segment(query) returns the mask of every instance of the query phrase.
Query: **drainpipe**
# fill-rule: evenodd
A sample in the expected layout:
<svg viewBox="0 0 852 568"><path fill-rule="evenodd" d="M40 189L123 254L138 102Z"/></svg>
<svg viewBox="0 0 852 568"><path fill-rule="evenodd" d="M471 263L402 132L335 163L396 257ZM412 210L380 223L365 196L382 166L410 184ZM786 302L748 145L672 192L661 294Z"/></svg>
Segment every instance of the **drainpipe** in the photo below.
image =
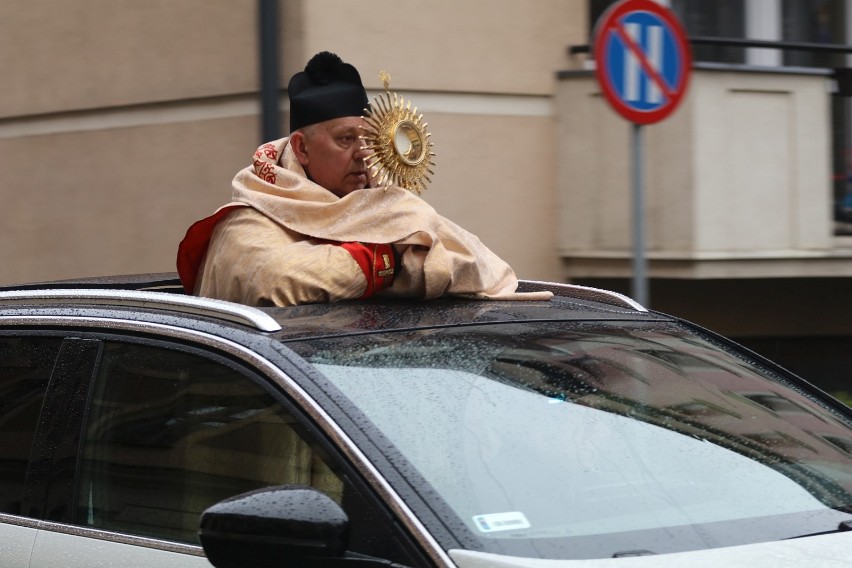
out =
<svg viewBox="0 0 852 568"><path fill-rule="evenodd" d="M282 138L281 132L279 100L280 80L279 73L278 0L258 0L259 28L259 47L261 106L261 143Z"/></svg>

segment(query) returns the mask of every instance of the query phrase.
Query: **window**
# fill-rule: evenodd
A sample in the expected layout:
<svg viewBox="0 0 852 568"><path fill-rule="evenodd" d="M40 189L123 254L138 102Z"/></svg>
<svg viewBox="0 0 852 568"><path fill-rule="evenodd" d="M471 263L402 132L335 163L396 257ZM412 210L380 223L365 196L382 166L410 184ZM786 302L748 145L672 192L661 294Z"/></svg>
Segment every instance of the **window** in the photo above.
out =
<svg viewBox="0 0 852 568"><path fill-rule="evenodd" d="M847 17L845 0L782 0L782 37L784 41L817 44L845 45L847 41L846 37ZM839 235L852 235L852 169L849 158L852 145L852 116L848 94L848 87L844 87L841 94L832 97L831 108L833 126L832 139L833 199L834 207L835 233ZM833 68L847 68L847 54L838 52L790 50L783 53L784 64L790 66ZM846 83L849 75L844 73L842 83Z"/></svg>
<svg viewBox="0 0 852 568"><path fill-rule="evenodd" d="M689 36L697 36L741 39L745 37L744 0L717 0L711 3L704 0L671 0L670 6L681 21ZM692 45L694 60L727 63L743 63L745 59L745 50L741 47L710 45ZM590 0L589 7L591 38L597 21L611 5L615 4L617 0Z"/></svg>
<svg viewBox="0 0 852 568"><path fill-rule="evenodd" d="M773 392L760 392L756 393L740 393L740 395L777 414L809 414L809 412L802 406L792 401L785 397Z"/></svg>
<svg viewBox="0 0 852 568"><path fill-rule="evenodd" d="M832 435L823 435L821 437L830 443L834 445L843 452L848 455L852 455L852 438L842 436Z"/></svg>
<svg viewBox="0 0 852 568"><path fill-rule="evenodd" d="M27 468L41 408L50 377L62 338L28 337L1 337L0 342L0 512L20 515Z"/></svg>
<svg viewBox="0 0 852 568"><path fill-rule="evenodd" d="M744 0L717 0L713 2L707 2L703 0L672 0L671 7L681 20L690 37L695 36L741 39L745 37L745 13ZM703 61L725 63L745 63L745 57L744 48L738 47L711 45L693 45L693 58L697 61Z"/></svg>
<svg viewBox="0 0 852 568"><path fill-rule="evenodd" d="M845 43L845 0L782 0L782 40L789 42L819 44L836 44L841 45ZM790 66L823 67L829 68L845 66L845 55L841 53L817 51L785 50L783 56L784 64Z"/></svg>
<svg viewBox="0 0 852 568"><path fill-rule="evenodd" d="M203 510L218 501L243 492L267 486L292 483L314 486L340 501L342 497L342 483L316 449L306 442L296 421L270 394L232 366L193 354L146 345L105 343L100 367L92 393L88 423L85 430L82 474L78 489L77 522L81 525L191 543L197 542L198 517Z"/></svg>

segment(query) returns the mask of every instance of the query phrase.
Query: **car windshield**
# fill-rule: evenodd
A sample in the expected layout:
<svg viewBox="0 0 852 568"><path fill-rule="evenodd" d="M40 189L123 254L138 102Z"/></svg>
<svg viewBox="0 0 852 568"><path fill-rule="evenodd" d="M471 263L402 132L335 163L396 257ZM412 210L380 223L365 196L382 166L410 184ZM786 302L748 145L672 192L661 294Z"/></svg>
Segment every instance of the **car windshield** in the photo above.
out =
<svg viewBox="0 0 852 568"><path fill-rule="evenodd" d="M545 558L595 558L707 548L778 539L836 530L841 522L852 519L852 431L843 418L759 364L675 323L600 323L552 323L483 325L316 340L290 344L328 378L327 391L347 398L346 410L369 436L391 442L386 455L464 547L496 553Z"/></svg>

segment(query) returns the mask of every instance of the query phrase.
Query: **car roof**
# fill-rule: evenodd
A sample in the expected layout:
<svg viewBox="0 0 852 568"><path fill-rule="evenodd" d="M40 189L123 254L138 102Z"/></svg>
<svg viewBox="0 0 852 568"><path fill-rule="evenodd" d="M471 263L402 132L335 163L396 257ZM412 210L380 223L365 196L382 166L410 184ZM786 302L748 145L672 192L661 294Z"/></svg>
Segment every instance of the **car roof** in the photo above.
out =
<svg viewBox="0 0 852 568"><path fill-rule="evenodd" d="M38 307L43 309L92 308L138 314L153 312L212 320L228 325L237 325L273 335L274 339L284 342L307 338L372 333L383 331L476 325L491 323L578 320L665 320L670 318L648 310L624 295L596 288L547 282L520 281L518 292L551 291L555 295L551 301L500 301L447 298L425 301L376 298L369 300L282 307L253 307L222 301L185 295L176 273L150 273L43 282L0 287L0 309Z"/></svg>

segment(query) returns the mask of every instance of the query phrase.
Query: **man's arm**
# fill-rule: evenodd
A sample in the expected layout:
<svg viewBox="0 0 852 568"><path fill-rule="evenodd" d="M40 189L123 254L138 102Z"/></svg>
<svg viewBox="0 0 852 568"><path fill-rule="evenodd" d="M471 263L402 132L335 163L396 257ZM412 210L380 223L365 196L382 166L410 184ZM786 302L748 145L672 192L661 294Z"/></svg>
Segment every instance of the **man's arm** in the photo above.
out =
<svg viewBox="0 0 852 568"><path fill-rule="evenodd" d="M364 275L367 285L364 293L359 299L365 299L390 286L393 282L400 263L399 255L392 245L388 244L375 243L345 242L339 243L327 241L321 241L325 244L336 245L347 251L358 264Z"/></svg>
<svg viewBox="0 0 852 568"><path fill-rule="evenodd" d="M229 300L251 305L291 305L367 298L391 284L396 265L392 246L358 243L341 243L311 240L279 225L252 209L244 208L233 212L215 228L202 270L199 295Z"/></svg>

